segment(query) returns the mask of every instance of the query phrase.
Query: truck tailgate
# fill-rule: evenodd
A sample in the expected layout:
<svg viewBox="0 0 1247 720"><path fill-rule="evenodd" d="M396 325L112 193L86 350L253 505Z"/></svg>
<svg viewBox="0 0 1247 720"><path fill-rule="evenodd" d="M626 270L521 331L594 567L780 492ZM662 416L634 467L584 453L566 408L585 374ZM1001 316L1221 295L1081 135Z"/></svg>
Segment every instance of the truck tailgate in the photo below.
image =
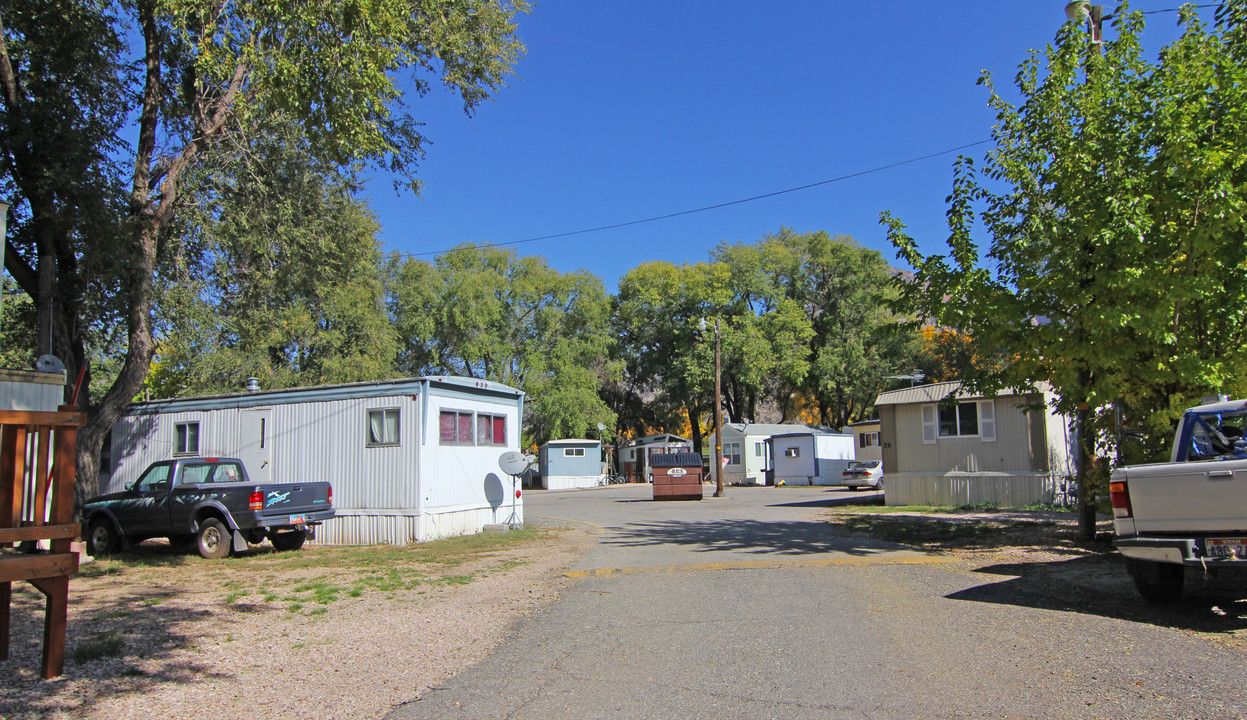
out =
<svg viewBox="0 0 1247 720"><path fill-rule="evenodd" d="M1114 472L1114 480L1124 476L1127 481L1136 532L1140 533L1187 532L1223 532L1247 530L1247 460L1232 461L1167 463L1120 468Z"/></svg>
<svg viewBox="0 0 1247 720"><path fill-rule="evenodd" d="M331 509L329 494L331 485L325 481L261 486L264 496L264 507L262 513L263 517L283 516L324 511Z"/></svg>

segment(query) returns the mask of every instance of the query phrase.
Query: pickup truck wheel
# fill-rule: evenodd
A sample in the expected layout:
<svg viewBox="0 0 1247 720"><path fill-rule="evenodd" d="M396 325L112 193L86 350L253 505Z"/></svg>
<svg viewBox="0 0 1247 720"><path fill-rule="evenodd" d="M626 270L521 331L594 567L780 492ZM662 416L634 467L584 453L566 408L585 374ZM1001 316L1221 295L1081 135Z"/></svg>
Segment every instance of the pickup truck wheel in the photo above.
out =
<svg viewBox="0 0 1247 720"><path fill-rule="evenodd" d="M222 522L214 518L204 520L200 523L196 541L197 549L200 555L207 559L221 559L227 557L230 553L232 543L229 531Z"/></svg>
<svg viewBox="0 0 1247 720"><path fill-rule="evenodd" d="M120 545L120 539L113 524L106 518L98 518L90 521L87 540L90 554L94 556L99 556L111 554L117 551Z"/></svg>
<svg viewBox="0 0 1247 720"><path fill-rule="evenodd" d="M292 551L300 549L304 544L307 536L306 531L298 530L293 532L276 533L270 536L270 541L275 549L279 551Z"/></svg>
<svg viewBox="0 0 1247 720"><path fill-rule="evenodd" d="M1127 569L1134 580L1137 590L1146 601L1153 604L1166 604L1175 602L1181 597L1184 579L1184 567L1180 565L1127 558Z"/></svg>

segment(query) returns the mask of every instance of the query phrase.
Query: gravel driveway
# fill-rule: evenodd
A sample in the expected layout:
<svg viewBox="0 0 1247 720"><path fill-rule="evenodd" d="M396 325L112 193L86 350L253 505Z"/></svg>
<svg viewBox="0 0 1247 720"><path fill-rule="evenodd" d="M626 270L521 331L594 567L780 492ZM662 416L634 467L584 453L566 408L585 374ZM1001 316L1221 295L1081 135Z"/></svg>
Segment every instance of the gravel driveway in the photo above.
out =
<svg viewBox="0 0 1247 720"><path fill-rule="evenodd" d="M568 529L454 566L446 577L401 587L374 582L373 586L324 583L324 572L316 566L294 571L308 577L303 586L287 577L287 594L313 599L318 587L364 588L356 598L343 591L323 605L313 600L299 602L255 592L245 564L233 559L218 565L158 565L120 573L84 574L72 580L65 676L47 683L38 677L42 630L42 596L25 583L14 583L10 657L0 674L0 718L108 719L131 718L378 718L488 654L513 622L554 600L568 581L561 574L594 540L588 532ZM312 561L324 549L308 547L300 554Z"/></svg>

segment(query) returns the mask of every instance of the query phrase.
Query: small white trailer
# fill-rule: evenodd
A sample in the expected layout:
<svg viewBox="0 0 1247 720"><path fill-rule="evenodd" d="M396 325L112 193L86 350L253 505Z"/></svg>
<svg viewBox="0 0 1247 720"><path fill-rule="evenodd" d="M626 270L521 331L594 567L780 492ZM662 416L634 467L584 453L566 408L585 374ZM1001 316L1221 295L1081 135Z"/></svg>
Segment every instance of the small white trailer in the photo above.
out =
<svg viewBox="0 0 1247 720"><path fill-rule="evenodd" d="M816 431L777 434L766 440L771 446L771 455L773 459L776 485L831 485L839 482L842 473L849 463L855 460L855 435Z"/></svg>

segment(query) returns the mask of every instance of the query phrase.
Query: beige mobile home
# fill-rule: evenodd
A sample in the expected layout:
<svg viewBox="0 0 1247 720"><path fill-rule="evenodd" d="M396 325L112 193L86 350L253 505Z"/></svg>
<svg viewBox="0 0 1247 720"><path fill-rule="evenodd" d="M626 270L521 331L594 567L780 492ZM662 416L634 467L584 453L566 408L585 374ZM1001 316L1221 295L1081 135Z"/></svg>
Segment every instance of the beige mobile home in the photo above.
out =
<svg viewBox="0 0 1247 720"><path fill-rule="evenodd" d="M880 414L880 445L887 484L886 501L888 505L966 505L992 502L1004 506L1065 502L1074 491L1067 479L1073 475L1068 420L1050 409L1054 396L1047 389L1034 392L1003 391L993 398L964 392L959 382L947 382L882 393L875 402Z"/></svg>
<svg viewBox="0 0 1247 720"><path fill-rule="evenodd" d="M848 426L855 436L855 460L860 461L882 461L882 450L880 442L880 423L878 419L859 421Z"/></svg>

